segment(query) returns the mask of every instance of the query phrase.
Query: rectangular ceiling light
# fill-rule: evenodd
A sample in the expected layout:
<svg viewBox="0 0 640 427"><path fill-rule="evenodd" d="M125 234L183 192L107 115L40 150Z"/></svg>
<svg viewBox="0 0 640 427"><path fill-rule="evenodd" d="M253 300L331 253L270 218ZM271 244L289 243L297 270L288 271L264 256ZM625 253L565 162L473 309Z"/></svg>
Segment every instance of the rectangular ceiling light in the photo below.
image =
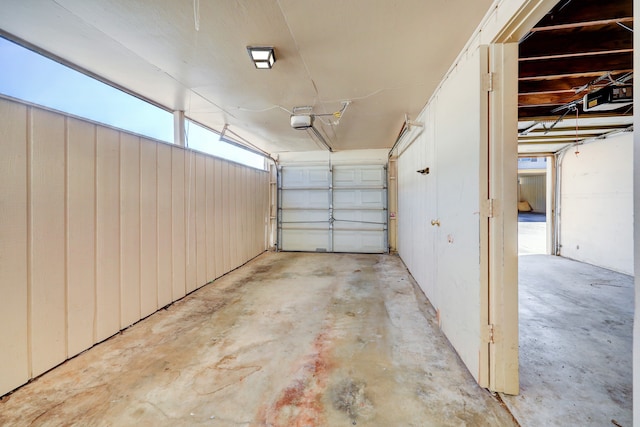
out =
<svg viewBox="0 0 640 427"><path fill-rule="evenodd" d="M273 47L258 47L248 46L247 49L252 60L254 64L257 69L271 69L276 60Z"/></svg>

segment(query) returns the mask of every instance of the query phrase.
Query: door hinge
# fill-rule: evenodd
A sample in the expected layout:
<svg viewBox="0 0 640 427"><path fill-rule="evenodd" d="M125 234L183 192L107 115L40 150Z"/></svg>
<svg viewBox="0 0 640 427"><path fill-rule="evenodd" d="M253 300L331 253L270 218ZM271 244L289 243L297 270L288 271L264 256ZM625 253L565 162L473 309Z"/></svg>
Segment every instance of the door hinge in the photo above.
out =
<svg viewBox="0 0 640 427"><path fill-rule="evenodd" d="M483 86L484 90L489 92L493 92L493 87L494 73L492 72L488 72L490 73L486 73L483 77Z"/></svg>
<svg viewBox="0 0 640 427"><path fill-rule="evenodd" d="M484 203L483 209L482 209L485 216L489 218L493 218L494 216L494 204L495 199L486 199Z"/></svg>
<svg viewBox="0 0 640 427"><path fill-rule="evenodd" d="M495 344L494 325L492 324L488 324L490 325L486 325L485 334L485 341L490 344Z"/></svg>

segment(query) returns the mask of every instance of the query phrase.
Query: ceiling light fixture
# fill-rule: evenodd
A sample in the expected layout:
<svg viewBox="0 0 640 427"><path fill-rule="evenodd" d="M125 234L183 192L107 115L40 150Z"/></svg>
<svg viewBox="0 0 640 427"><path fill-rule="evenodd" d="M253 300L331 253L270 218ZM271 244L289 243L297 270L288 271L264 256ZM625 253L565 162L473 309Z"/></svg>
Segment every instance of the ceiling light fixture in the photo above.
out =
<svg viewBox="0 0 640 427"><path fill-rule="evenodd" d="M271 69L276 61L275 55L273 47L264 47L247 46L247 50L254 64L257 69Z"/></svg>

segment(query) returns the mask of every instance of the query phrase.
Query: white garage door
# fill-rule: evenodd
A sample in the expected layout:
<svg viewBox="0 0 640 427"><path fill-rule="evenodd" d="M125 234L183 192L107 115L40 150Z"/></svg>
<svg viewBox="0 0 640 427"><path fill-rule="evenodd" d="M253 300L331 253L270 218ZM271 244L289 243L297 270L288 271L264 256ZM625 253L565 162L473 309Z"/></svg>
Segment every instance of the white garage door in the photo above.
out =
<svg viewBox="0 0 640 427"><path fill-rule="evenodd" d="M387 210L386 167L382 165L337 165L332 167L326 166L284 166L281 170L279 186L279 249L286 251L351 252L364 253L383 253L387 251Z"/></svg>

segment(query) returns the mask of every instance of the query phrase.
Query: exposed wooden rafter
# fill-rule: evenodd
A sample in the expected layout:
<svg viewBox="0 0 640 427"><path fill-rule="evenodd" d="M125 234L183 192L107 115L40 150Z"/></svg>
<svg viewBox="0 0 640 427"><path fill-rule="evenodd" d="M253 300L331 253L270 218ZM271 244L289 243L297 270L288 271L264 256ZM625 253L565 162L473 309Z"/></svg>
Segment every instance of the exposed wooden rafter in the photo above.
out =
<svg viewBox="0 0 640 427"><path fill-rule="evenodd" d="M562 0L520 41L518 107L520 121L540 121L552 123L564 113L569 105L576 105L580 117L609 118L632 115L632 107L628 106L611 111L584 112L580 103L585 94L614 82L633 71L633 5L631 0ZM572 142L577 136L567 136L567 130L558 127L552 132L545 132L542 126L519 137L520 144ZM597 126L580 132L579 138L595 138L617 127Z"/></svg>

